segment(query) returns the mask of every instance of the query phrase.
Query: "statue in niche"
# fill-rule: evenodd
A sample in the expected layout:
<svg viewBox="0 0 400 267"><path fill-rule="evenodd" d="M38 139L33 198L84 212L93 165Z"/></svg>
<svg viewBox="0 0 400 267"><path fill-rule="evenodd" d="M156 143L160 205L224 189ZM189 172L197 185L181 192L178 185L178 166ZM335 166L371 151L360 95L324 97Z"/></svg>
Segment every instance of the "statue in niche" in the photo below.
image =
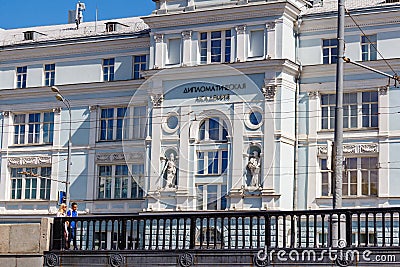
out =
<svg viewBox="0 0 400 267"><path fill-rule="evenodd" d="M175 156L173 153L170 153L169 158L168 158L163 171L165 179L166 179L166 184L165 188L168 189L172 189L176 187L175 184L177 169L176 167Z"/></svg>
<svg viewBox="0 0 400 267"><path fill-rule="evenodd" d="M259 152L257 151L253 151L253 154L254 155L250 156L249 161L247 165L247 167L250 172L251 178L249 186L251 188L259 188L260 186L260 181L261 161L259 156Z"/></svg>

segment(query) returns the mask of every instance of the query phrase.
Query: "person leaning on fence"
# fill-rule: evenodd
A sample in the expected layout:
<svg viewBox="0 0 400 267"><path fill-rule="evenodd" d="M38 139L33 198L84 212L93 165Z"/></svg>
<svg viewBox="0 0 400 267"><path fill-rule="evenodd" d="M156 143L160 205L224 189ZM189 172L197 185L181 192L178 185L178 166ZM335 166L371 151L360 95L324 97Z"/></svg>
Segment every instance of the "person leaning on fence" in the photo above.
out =
<svg viewBox="0 0 400 267"><path fill-rule="evenodd" d="M69 223L67 220L64 224L63 231L63 236L62 247L66 249L68 249L69 245L68 240L68 227ZM67 215L67 205L64 203L62 203L56 215L56 217L66 217Z"/></svg>
<svg viewBox="0 0 400 267"><path fill-rule="evenodd" d="M69 230L70 228L68 239L68 245L70 245L71 239L75 250L79 249L77 248L76 233L76 223L74 220L70 220L70 225ZM78 217L77 207L78 209L77 203L73 202L71 205L71 209L67 211L67 217Z"/></svg>

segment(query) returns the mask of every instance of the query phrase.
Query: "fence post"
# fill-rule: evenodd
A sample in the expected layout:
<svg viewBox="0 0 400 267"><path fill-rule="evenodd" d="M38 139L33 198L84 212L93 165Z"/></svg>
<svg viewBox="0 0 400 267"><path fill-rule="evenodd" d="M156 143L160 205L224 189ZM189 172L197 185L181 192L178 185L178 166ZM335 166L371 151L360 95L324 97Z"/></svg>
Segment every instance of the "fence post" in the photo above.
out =
<svg viewBox="0 0 400 267"><path fill-rule="evenodd" d="M190 240L189 249L194 249L195 247L196 230L196 217L192 216L190 218Z"/></svg>
<svg viewBox="0 0 400 267"><path fill-rule="evenodd" d="M348 247L351 247L352 243L352 214L349 210L347 213L346 211L346 242Z"/></svg>

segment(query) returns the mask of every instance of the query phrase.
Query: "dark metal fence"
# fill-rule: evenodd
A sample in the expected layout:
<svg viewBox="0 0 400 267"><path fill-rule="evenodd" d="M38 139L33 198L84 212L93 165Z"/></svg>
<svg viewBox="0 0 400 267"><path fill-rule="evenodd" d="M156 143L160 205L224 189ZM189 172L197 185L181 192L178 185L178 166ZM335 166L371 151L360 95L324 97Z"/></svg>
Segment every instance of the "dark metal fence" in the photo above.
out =
<svg viewBox="0 0 400 267"><path fill-rule="evenodd" d="M75 221L76 229L77 249L82 250L165 250L210 249L224 250L247 249L278 248L314 248L331 247L333 243L333 226L336 220L338 238L348 247L391 247L400 245L399 232L399 218L400 208L376 208L372 209L357 209L298 211L259 211L187 212L158 214L154 213L148 213L141 215L95 216L85 216L73 218L55 218L53 227L51 249L58 250L65 248L64 225L66 221Z"/></svg>

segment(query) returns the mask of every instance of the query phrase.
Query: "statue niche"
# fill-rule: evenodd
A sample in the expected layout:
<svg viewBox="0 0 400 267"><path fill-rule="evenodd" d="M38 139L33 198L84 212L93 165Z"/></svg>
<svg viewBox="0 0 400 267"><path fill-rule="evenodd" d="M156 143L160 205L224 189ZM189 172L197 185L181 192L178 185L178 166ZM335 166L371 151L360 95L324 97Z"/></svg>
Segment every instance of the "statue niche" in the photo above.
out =
<svg viewBox="0 0 400 267"><path fill-rule="evenodd" d="M177 170L175 157L174 153L170 153L168 158L166 158L166 161L163 170L163 177L165 181L165 184L164 189L168 190L169 189L176 189L176 180Z"/></svg>
<svg viewBox="0 0 400 267"><path fill-rule="evenodd" d="M260 184L261 164L261 160L259 154L259 152L255 150L256 151L253 151L251 156L249 156L249 160L247 164L247 170L248 176L246 186L248 190L256 190L261 188Z"/></svg>

